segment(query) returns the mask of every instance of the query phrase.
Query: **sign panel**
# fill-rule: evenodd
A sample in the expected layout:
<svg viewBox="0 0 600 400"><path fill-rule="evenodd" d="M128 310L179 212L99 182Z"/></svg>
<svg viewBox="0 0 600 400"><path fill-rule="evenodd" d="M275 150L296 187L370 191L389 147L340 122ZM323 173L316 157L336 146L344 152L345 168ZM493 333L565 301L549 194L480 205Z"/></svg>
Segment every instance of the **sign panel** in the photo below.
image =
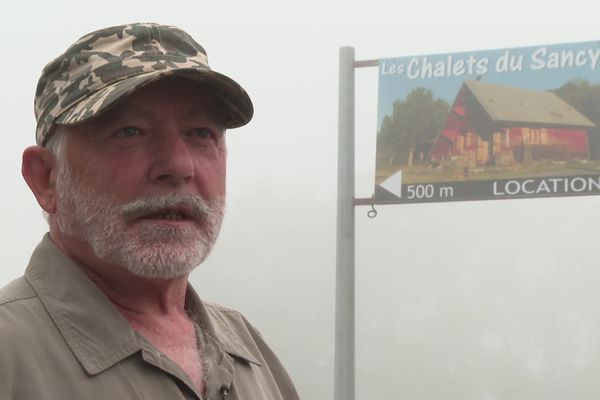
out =
<svg viewBox="0 0 600 400"><path fill-rule="evenodd" d="M600 194L600 41L385 59L379 60L379 90L375 200L379 203L400 203L521 198Z"/></svg>

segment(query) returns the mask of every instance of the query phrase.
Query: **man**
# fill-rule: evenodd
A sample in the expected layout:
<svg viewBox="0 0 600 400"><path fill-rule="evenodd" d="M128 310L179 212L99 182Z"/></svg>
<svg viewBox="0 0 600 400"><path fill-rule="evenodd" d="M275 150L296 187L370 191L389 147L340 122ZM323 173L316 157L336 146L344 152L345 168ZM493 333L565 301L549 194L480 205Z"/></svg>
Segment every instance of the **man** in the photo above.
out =
<svg viewBox="0 0 600 400"><path fill-rule="evenodd" d="M43 210L48 214L49 231L34 252L25 274L0 291L0 399L241 399L246 400L299 399L286 371L256 330L238 313L200 300L188 283L189 272L207 257L217 237L223 216L226 166L225 129L243 126L252 118L253 106L246 92L231 79L209 69L205 50L181 29L154 24L133 24L100 30L83 37L44 69L36 92L37 146L28 147L23 154L22 174Z"/></svg>

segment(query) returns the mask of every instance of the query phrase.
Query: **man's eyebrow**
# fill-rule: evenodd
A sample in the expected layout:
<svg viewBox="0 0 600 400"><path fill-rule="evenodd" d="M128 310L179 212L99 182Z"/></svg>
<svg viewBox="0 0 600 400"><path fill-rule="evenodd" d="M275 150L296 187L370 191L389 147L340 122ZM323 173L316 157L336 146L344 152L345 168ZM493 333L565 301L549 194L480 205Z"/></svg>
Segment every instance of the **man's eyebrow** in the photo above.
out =
<svg viewBox="0 0 600 400"><path fill-rule="evenodd" d="M220 127L220 129L225 130L225 118L222 111L214 104L204 104L197 107L193 107L186 111L184 115L188 118L201 118L203 119L208 118L210 122Z"/></svg>

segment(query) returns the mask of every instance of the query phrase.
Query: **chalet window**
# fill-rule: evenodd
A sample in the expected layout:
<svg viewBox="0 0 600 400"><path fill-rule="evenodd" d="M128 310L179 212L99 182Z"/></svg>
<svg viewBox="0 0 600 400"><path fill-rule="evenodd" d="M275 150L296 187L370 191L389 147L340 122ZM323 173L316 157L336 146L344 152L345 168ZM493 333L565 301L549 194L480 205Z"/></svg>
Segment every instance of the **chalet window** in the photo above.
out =
<svg viewBox="0 0 600 400"><path fill-rule="evenodd" d="M522 128L523 142L525 144L529 144L531 143L531 139L530 130L529 128L524 127Z"/></svg>
<svg viewBox="0 0 600 400"><path fill-rule="evenodd" d="M548 136L548 130L547 128L543 128L541 129L540 130L540 143L543 144L547 144L549 143Z"/></svg>
<svg viewBox="0 0 600 400"><path fill-rule="evenodd" d="M462 153L464 149L464 136L460 135L457 136L456 145L456 150L460 153Z"/></svg>
<svg viewBox="0 0 600 400"><path fill-rule="evenodd" d="M531 129L531 143L534 144L540 144L540 142L539 137L540 139L539 129Z"/></svg>

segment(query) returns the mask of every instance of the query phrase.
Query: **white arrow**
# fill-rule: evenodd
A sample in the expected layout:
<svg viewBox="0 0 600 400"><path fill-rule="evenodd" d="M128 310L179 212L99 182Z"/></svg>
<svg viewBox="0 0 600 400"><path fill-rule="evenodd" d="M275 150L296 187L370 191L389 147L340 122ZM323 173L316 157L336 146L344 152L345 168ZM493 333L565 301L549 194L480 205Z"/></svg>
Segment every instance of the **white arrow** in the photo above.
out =
<svg viewBox="0 0 600 400"><path fill-rule="evenodd" d="M381 187L385 189L399 198L401 198L402 190L402 171L400 170L394 174L389 177L380 184Z"/></svg>

